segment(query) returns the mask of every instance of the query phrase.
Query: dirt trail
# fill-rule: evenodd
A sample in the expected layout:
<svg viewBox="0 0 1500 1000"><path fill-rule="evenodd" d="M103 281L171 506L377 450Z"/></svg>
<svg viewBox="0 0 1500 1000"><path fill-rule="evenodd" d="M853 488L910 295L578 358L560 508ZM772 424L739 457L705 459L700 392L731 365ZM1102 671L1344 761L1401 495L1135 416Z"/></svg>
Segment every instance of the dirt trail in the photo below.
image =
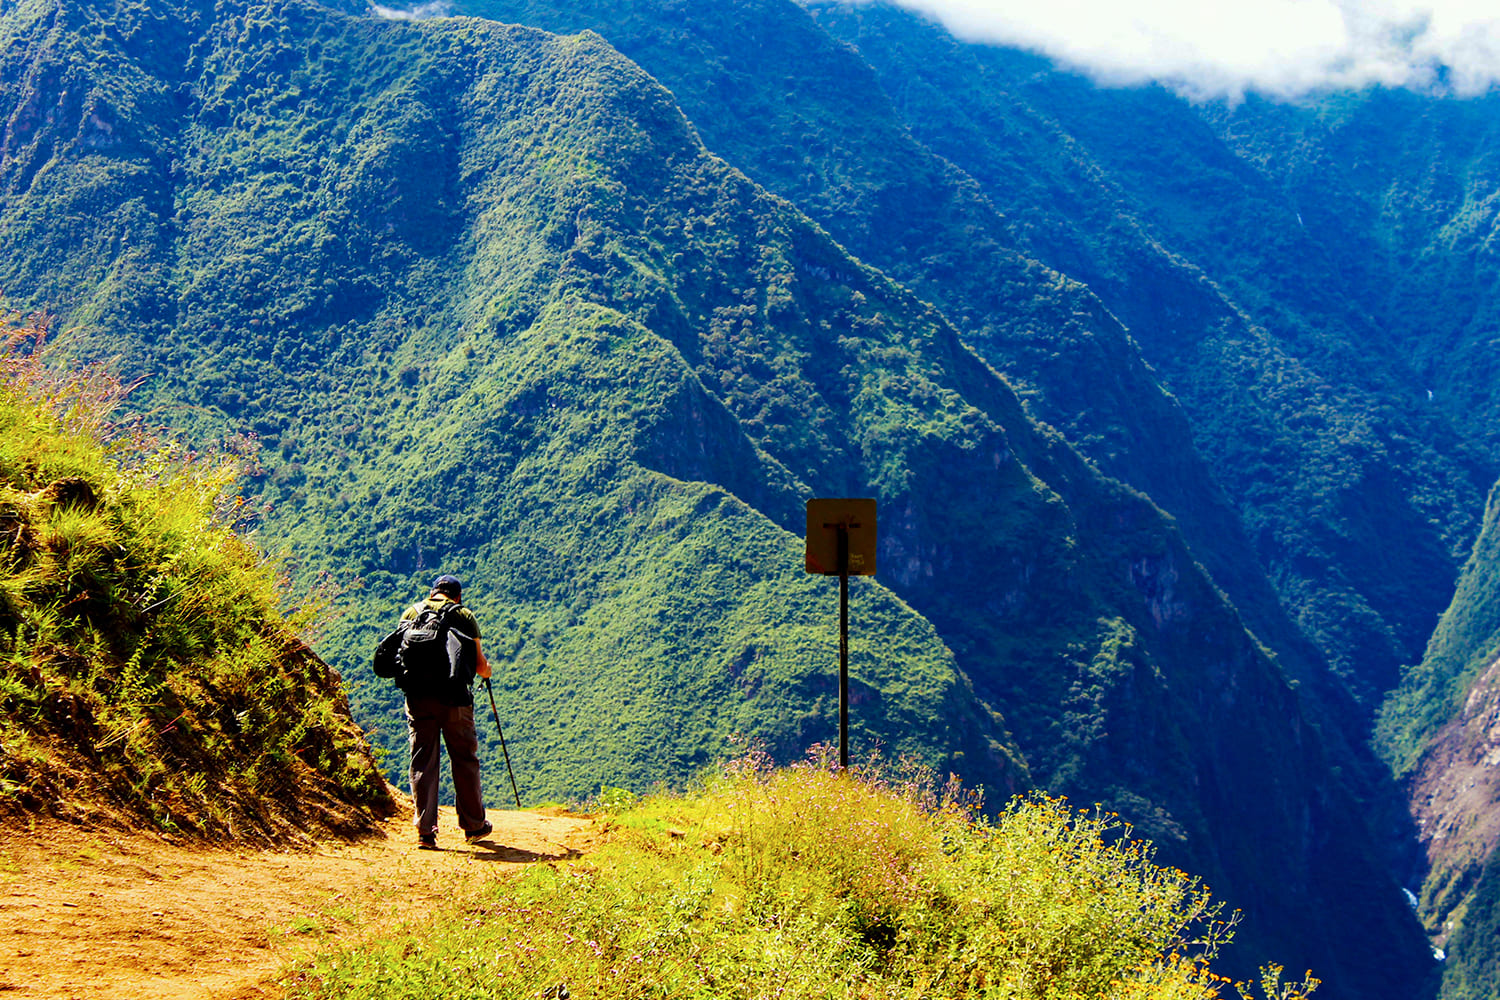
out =
<svg viewBox="0 0 1500 1000"><path fill-rule="evenodd" d="M86 831L56 823L0 830L0 998L183 1000L190 997L247 1000L279 996L272 977L287 962L316 949L380 935L462 884L507 877L524 865L555 860L587 848L594 835L588 819L531 812L489 812L496 832L483 843L464 844L451 809L441 818L440 851L417 851L409 812L386 823L385 835L355 843L325 842L314 849L278 851L174 845L152 835Z"/></svg>

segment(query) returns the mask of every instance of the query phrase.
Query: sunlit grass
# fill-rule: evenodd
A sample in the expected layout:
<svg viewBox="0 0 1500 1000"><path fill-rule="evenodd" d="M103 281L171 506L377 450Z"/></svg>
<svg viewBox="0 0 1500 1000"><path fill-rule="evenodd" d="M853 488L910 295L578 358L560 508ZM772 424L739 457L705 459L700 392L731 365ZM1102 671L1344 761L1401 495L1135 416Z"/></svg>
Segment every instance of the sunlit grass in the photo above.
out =
<svg viewBox="0 0 1500 1000"><path fill-rule="evenodd" d="M749 756L693 794L647 796L599 815L611 834L607 846L579 861L531 867L515 881L472 892L436 918L372 945L328 953L286 978L290 997L451 997L744 998L1005 997L1020 1000L1107 998L1194 1000L1252 994L1212 973L1211 962L1231 936L1232 922L1195 877L1153 863L1150 849L1115 818L1045 797L1018 798L993 820L984 819L956 785L940 788L921 770L887 776L877 764L842 774L820 753L802 765L776 770ZM1305 997L1314 984L1281 985L1277 969L1262 986L1279 1000Z"/></svg>

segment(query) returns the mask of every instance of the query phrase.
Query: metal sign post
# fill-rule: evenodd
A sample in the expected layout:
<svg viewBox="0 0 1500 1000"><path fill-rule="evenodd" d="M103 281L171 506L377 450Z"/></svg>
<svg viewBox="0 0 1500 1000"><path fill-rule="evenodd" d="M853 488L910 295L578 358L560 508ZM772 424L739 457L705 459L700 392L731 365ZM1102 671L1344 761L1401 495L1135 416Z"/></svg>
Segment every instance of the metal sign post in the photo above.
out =
<svg viewBox="0 0 1500 1000"><path fill-rule="evenodd" d="M841 768L847 769L849 760L848 747L848 584L850 575L874 575L876 566L876 501L872 499L811 499L806 504L807 518L805 564L806 572L840 576L839 696L839 747Z"/></svg>

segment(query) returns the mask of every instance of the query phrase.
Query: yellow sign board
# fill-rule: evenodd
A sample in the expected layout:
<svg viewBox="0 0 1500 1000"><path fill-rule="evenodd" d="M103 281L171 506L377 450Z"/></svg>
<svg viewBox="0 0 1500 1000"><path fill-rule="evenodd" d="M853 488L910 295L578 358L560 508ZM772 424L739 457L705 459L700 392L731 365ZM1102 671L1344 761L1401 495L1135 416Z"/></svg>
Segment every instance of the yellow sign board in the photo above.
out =
<svg viewBox="0 0 1500 1000"><path fill-rule="evenodd" d="M875 499L809 499L806 504L807 527L806 532L805 566L807 572L826 575L839 575L842 570L839 564L840 536L844 536L847 555L847 571L849 575L874 575L876 571L876 503Z"/></svg>

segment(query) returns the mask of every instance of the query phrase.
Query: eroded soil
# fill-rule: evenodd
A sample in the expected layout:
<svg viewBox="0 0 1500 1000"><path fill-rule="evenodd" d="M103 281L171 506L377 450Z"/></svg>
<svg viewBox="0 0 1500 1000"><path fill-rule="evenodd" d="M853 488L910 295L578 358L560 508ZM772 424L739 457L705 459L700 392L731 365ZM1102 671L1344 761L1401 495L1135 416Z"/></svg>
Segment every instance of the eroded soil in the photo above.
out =
<svg viewBox="0 0 1500 1000"><path fill-rule="evenodd" d="M170 843L154 835L87 831L51 821L0 829L0 997L117 1000L277 997L275 975L288 963L314 950L380 936L421 915L460 886L508 877L525 865L554 861L586 849L595 834L587 818L531 812L489 812L495 835L477 844L464 844L451 810L444 811L439 851L417 851L409 810L384 824L383 834L354 843L325 842L312 849L273 851Z"/></svg>
<svg viewBox="0 0 1500 1000"><path fill-rule="evenodd" d="M1461 711L1433 735L1411 780L1409 799L1432 873L1427 883L1441 889L1421 916L1435 924L1434 944L1445 946L1450 928L1447 921L1466 903L1491 855L1500 847L1500 723L1500 660L1496 660L1472 686Z"/></svg>

